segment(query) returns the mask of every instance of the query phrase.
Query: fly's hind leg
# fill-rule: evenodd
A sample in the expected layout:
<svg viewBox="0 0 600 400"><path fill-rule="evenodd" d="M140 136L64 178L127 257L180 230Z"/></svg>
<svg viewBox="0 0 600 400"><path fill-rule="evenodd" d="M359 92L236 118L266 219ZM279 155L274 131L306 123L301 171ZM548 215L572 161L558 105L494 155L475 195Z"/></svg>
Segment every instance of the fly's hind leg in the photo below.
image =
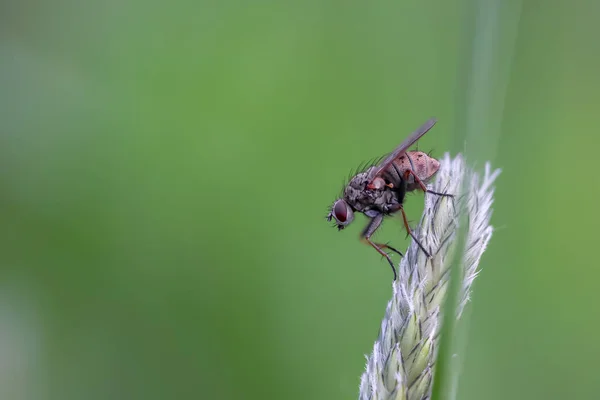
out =
<svg viewBox="0 0 600 400"><path fill-rule="evenodd" d="M409 176L412 175L414 179L414 180L420 187L424 192L434 194L440 196L452 197L453 199L454 195L453 194L443 193L438 192L427 189L426 185L424 183L416 174L412 169L408 169L404 174L404 179L408 179Z"/></svg>
<svg viewBox="0 0 600 400"><path fill-rule="evenodd" d="M446 193L442 193L427 189L423 190L427 193L436 194L434 195L449 197L454 198L454 195L452 194Z"/></svg>

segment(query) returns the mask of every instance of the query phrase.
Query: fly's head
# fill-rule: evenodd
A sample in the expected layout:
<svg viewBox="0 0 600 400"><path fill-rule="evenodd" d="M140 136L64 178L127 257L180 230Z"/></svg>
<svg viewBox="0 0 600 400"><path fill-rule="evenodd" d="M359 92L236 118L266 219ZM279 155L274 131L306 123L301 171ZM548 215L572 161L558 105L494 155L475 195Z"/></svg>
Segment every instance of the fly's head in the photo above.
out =
<svg viewBox="0 0 600 400"><path fill-rule="evenodd" d="M342 230L353 221L354 217L354 211L350 205L343 198L337 200L334 202L328 215L327 216L327 220L330 221L334 220L338 230Z"/></svg>
<svg viewBox="0 0 600 400"><path fill-rule="evenodd" d="M338 230L342 230L354 220L354 211L364 212L365 188L368 182L367 171L356 175L350 180L344 189L342 197L334 202L327 217L328 222L334 220Z"/></svg>

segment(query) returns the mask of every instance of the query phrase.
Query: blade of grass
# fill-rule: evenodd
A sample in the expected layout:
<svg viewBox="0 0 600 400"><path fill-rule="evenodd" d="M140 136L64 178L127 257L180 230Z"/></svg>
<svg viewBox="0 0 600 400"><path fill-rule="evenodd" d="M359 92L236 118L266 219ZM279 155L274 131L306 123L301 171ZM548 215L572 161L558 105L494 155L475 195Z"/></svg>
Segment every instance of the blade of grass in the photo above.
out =
<svg viewBox="0 0 600 400"><path fill-rule="evenodd" d="M438 345L440 318L440 308L443 304L448 287L450 264L456 251L465 252L464 263L460 265L461 293L458 315L468 298L472 283L477 274L479 261L492 235L493 229L490 223L493 202L494 182L501 170L491 171L491 166L488 162L483 176L474 172L464 164L464 159L459 155L452 160L447 153L440 161L439 175L431 187L434 192L455 194L453 198L429 194L425 197L425 208L419 223L413 231L420 239L422 245L430 251L430 259L413 240L398 269L398 279L394 281L392 299L388 302L378 338L371 354L367 359L367 368L361 379L360 400L384 400L393 399L416 400L429 398ZM457 248L455 239L460 215L468 215L467 251ZM458 187L464 187L465 192L460 192Z"/></svg>
<svg viewBox="0 0 600 400"><path fill-rule="evenodd" d="M467 69L465 82L466 92L464 113L457 119L465 140L461 146L467 145L467 160L493 159L499 138L506 94L517 35L521 9L521 1L512 2L508 5L498 0L472 0L475 19L473 29L467 40L471 41L472 49L468 49L470 64ZM456 337L458 297L461 286L461 271L459 267L464 262L462 252L457 252L451 266L450 284L443 310L443 319L432 392L432 399L452 399L456 398L461 362L457 355L464 354L465 339ZM460 221L457 239L459 248L463 248L466 241L466 221ZM462 318L461 324L467 324L466 318Z"/></svg>

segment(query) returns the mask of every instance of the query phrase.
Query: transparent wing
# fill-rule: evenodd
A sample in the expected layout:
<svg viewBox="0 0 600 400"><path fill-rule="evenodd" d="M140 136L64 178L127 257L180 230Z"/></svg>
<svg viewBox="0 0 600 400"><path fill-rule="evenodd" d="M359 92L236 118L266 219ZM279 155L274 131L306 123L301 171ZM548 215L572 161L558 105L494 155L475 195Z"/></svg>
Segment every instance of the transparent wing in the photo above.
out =
<svg viewBox="0 0 600 400"><path fill-rule="evenodd" d="M396 158L400 157L409 148L419 139L433 127L438 120L435 118L431 118L420 127L416 130L408 137L389 155L374 169L369 179L373 179L378 176L386 170Z"/></svg>

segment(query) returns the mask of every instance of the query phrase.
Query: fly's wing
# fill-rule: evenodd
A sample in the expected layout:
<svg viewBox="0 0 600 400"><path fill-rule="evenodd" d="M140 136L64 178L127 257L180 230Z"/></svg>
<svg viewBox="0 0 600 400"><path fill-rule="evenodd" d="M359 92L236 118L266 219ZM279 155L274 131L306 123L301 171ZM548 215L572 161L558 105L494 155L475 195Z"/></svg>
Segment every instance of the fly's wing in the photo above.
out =
<svg viewBox="0 0 600 400"><path fill-rule="evenodd" d="M392 163L395 159L399 157L419 139L433 127L438 120L434 118L431 118L424 124L415 131L407 138L389 155L374 169L370 175L370 180L371 180L378 176L386 170Z"/></svg>

